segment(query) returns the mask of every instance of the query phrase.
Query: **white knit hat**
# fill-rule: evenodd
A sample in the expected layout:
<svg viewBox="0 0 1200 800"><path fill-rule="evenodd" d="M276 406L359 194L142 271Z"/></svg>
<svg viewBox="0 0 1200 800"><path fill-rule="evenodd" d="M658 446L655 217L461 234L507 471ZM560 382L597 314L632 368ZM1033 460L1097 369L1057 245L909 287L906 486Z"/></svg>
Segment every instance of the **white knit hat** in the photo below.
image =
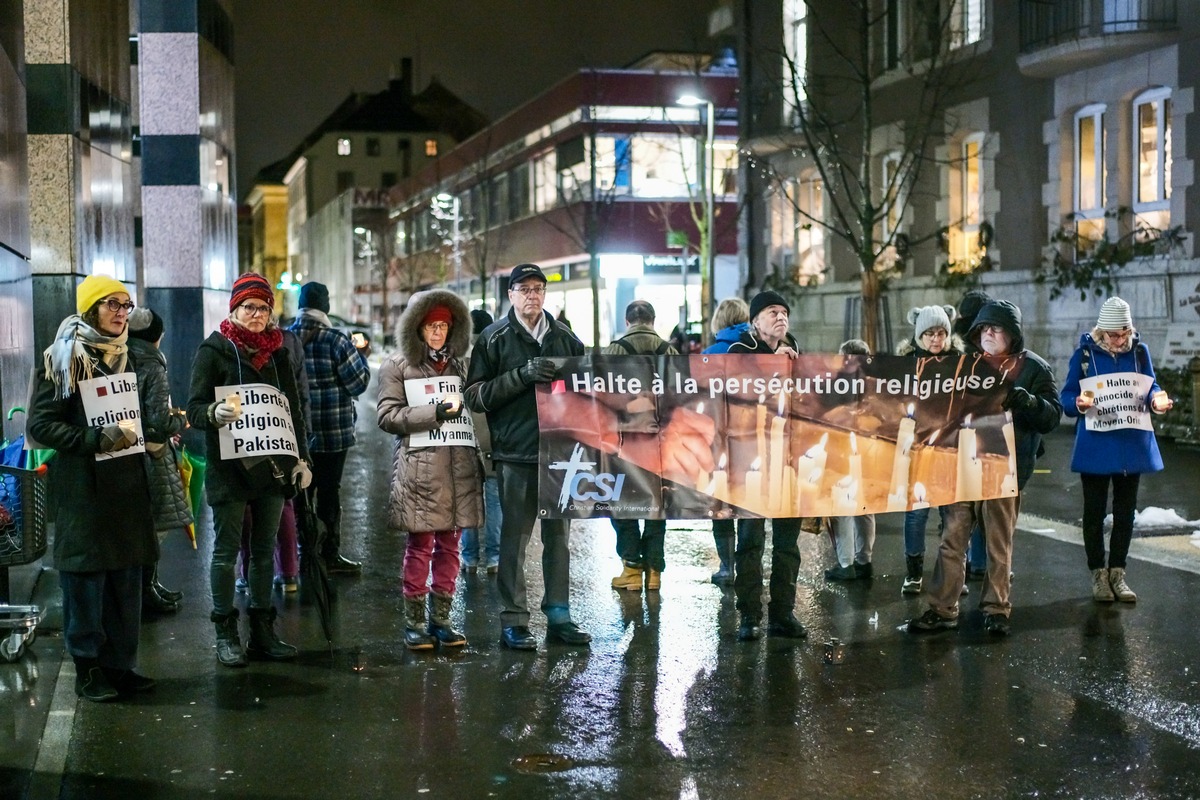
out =
<svg viewBox="0 0 1200 800"><path fill-rule="evenodd" d="M1103 304L1099 313L1096 327L1102 330L1114 331L1132 328L1132 320L1129 303L1116 296L1107 299Z"/></svg>
<svg viewBox="0 0 1200 800"><path fill-rule="evenodd" d="M910 309L907 315L908 322L914 325L914 338L919 339L926 332L934 328L941 328L949 334L951 330L951 323L957 316L957 312L953 305L932 305L925 307L917 307Z"/></svg>

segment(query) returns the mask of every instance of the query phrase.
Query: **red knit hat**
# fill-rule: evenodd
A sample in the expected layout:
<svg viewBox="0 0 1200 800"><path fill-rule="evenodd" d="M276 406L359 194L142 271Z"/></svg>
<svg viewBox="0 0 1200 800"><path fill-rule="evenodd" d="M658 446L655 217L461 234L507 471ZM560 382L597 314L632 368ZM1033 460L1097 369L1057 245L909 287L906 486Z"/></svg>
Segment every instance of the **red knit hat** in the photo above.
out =
<svg viewBox="0 0 1200 800"><path fill-rule="evenodd" d="M447 306L441 305L434 305L426 314L422 321L422 326L437 322L444 322L448 325L452 324L453 318L452 312Z"/></svg>
<svg viewBox="0 0 1200 800"><path fill-rule="evenodd" d="M253 299L261 300L273 309L274 305L274 293L270 284L264 276L251 272L239 276L234 282L231 294L229 308L231 312L248 300Z"/></svg>

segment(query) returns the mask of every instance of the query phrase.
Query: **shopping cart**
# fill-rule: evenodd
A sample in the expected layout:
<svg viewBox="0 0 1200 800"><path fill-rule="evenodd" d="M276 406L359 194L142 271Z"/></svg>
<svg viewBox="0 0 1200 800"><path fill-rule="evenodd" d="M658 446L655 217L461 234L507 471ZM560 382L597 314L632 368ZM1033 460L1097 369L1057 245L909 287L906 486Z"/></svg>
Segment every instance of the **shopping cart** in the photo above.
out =
<svg viewBox="0 0 1200 800"><path fill-rule="evenodd" d="M0 659L10 662L18 660L36 637L36 629L42 617L42 609L32 605L7 605L9 567L31 563L42 557L47 550L46 535L47 499L45 474L48 468L44 465L32 470L0 465L0 573L0 638Z"/></svg>

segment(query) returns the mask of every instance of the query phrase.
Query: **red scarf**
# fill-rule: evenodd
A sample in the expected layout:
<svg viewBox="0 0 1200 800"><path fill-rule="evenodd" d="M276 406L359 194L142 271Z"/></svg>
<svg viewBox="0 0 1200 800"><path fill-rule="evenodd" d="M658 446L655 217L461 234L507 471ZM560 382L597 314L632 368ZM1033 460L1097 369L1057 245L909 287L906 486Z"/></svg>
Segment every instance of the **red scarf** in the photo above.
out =
<svg viewBox="0 0 1200 800"><path fill-rule="evenodd" d="M281 329L277 327L270 327L261 332L256 333L236 324L231 319L226 319L220 322L219 331L238 348L251 357L251 364L256 370L260 370L270 360L272 356L282 345L283 338Z"/></svg>

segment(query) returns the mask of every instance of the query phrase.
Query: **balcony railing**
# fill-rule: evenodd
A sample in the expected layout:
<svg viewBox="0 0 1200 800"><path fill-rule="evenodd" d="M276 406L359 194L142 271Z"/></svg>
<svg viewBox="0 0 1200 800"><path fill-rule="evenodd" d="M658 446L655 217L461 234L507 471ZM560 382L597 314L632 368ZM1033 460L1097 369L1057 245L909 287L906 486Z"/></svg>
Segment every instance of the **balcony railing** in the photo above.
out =
<svg viewBox="0 0 1200 800"><path fill-rule="evenodd" d="M1020 0L1020 45L1022 53L1029 53L1044 48L1082 39L1128 33L1146 33L1173 30L1177 25L1177 0Z"/></svg>

